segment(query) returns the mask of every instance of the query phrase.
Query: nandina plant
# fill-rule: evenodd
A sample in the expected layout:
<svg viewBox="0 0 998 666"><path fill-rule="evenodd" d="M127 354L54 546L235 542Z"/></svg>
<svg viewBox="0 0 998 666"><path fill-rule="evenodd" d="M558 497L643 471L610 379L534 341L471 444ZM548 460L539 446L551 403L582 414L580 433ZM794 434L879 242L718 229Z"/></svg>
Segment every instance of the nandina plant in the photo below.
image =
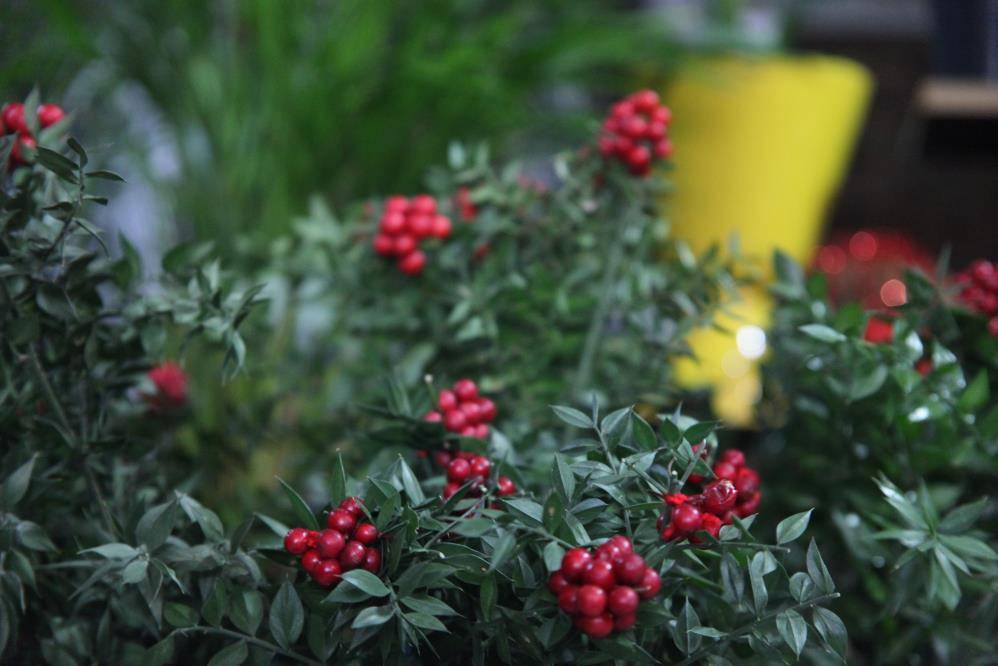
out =
<svg viewBox="0 0 998 666"><path fill-rule="evenodd" d="M784 257L777 257L776 311L771 355L765 367L765 399L760 414L771 427L757 453L764 475L783 473L771 501L788 510L815 504L825 509L814 524L831 556L835 578L847 591L843 604L857 654L878 662L893 662L915 654L928 661L968 663L991 652L990 639L998 606L993 593L998 560L994 500L990 498L998 471L994 455L998 434L998 410L993 399L998 377L998 337L989 332L996 278L990 262L979 262L950 279L942 268L931 278L914 269L905 276L906 304L885 310L865 311L855 303L836 308L829 304L823 276L805 277L798 267Z"/></svg>

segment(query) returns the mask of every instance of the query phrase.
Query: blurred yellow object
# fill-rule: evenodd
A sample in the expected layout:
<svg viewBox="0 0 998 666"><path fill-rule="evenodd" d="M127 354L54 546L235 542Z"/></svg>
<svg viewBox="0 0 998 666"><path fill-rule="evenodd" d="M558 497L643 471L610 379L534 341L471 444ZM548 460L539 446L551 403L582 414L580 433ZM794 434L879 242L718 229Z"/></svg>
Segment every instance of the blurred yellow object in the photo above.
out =
<svg viewBox="0 0 998 666"><path fill-rule="evenodd" d="M672 110L674 120L670 128L676 170L668 174L675 187L668 200L668 210L675 236L686 241L697 254L736 235L743 255L758 262L767 280L773 275L769 257L777 247L807 265L816 246L827 207L841 181L871 94L873 81L867 70L850 60L819 56L744 56L693 60L682 68L664 94L664 101ZM744 426L751 421L752 404L739 402L757 394L758 374L754 367L738 379L723 372L723 359L737 346L733 336L706 331L691 340L701 364L681 373L685 387L712 386L733 421ZM759 294L747 295L742 308L746 324L764 326L768 319L768 304ZM754 377L755 389L750 390L748 377Z"/></svg>

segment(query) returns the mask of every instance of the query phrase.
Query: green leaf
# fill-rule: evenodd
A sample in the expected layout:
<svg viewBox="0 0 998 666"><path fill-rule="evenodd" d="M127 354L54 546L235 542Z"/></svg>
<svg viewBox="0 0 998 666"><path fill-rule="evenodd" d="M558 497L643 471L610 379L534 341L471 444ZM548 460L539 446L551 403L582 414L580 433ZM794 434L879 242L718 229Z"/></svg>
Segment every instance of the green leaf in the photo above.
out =
<svg viewBox="0 0 998 666"><path fill-rule="evenodd" d="M123 569L121 574L123 583L128 584L134 584L145 580L147 571L149 565L149 561L145 559L136 559L131 562Z"/></svg>
<svg viewBox="0 0 998 666"><path fill-rule="evenodd" d="M262 622L263 616L264 601L263 596L258 590L244 589L233 594L229 606L229 617L235 626L248 635L254 636Z"/></svg>
<svg viewBox="0 0 998 666"><path fill-rule="evenodd" d="M504 500L504 504L510 509L512 513L523 519L528 523L537 526L543 525L543 509L541 505L531 500L522 499L516 499Z"/></svg>
<svg viewBox="0 0 998 666"><path fill-rule="evenodd" d="M776 535L777 543L782 545L793 541L802 535L806 529L813 509L792 515L779 523L776 529Z"/></svg>
<svg viewBox="0 0 998 666"><path fill-rule="evenodd" d="M946 533L960 533L965 531L975 524L988 504L988 498L984 497L977 501L959 506L950 511L942 520L939 525L939 531Z"/></svg>
<svg viewBox="0 0 998 666"><path fill-rule="evenodd" d="M568 424L576 427L590 429L595 427L595 423L585 414L579 410L566 406L552 405L551 407L560 420Z"/></svg>
<svg viewBox="0 0 998 666"><path fill-rule="evenodd" d="M715 421L709 421L705 422L699 422L692 425L683 431L683 438L692 445L699 444L719 426L719 423Z"/></svg>
<svg viewBox="0 0 998 666"><path fill-rule="evenodd" d="M697 650L701 642L701 638L699 634L693 633L690 630L700 626L700 621L696 612L690 604L687 597L681 612L677 617L674 632L674 642L683 654L689 654Z"/></svg>
<svg viewBox="0 0 998 666"><path fill-rule="evenodd" d="M368 607L361 610L354 619L351 625L352 628L357 629L382 625L393 617L395 609L392 605L387 604L380 606Z"/></svg>
<svg viewBox="0 0 998 666"><path fill-rule="evenodd" d="M11 473L3 483L1 496L4 507L13 508L23 498L27 491L37 454L35 454L28 461L21 465Z"/></svg>
<svg viewBox="0 0 998 666"><path fill-rule="evenodd" d="M407 596L400 599L400 602L411 610L435 616L456 616L460 614L444 602L434 597L427 595L419 595L417 596Z"/></svg>
<svg viewBox="0 0 998 666"><path fill-rule="evenodd" d="M512 532L505 532L500 538L495 547L491 556L489 570L493 571L500 568L514 551L516 544L516 538Z"/></svg>
<svg viewBox="0 0 998 666"><path fill-rule="evenodd" d="M642 417L635 412L631 412L631 418L632 430L635 441L640 449L648 451L655 449L658 445L658 441L652 428Z"/></svg>
<svg viewBox="0 0 998 666"><path fill-rule="evenodd" d="M94 553L108 559L130 559L134 557L138 554L137 550L131 546L123 543L108 543L97 547L86 549L80 552L81 554L88 553Z"/></svg>
<svg viewBox="0 0 998 666"><path fill-rule="evenodd" d="M811 597L814 590L814 585L810 576L804 572L796 572L791 577L789 583L789 588L791 595L796 601L801 602Z"/></svg>
<svg viewBox="0 0 998 666"><path fill-rule="evenodd" d="M157 643L150 647L145 652L143 662L143 666L164 666L173 662L174 638L172 634L167 636Z"/></svg>
<svg viewBox="0 0 998 666"><path fill-rule="evenodd" d="M776 619L776 625L781 636L798 658L804 647L807 637L807 624L803 617L793 609L789 609L780 613Z"/></svg>
<svg viewBox="0 0 998 666"><path fill-rule="evenodd" d="M199 615L196 610L184 604L171 602L165 605L163 613L165 620L174 627L183 628L197 625Z"/></svg>
<svg viewBox="0 0 998 666"><path fill-rule="evenodd" d="M422 504L426 498L416 477L411 469L405 461L400 456L398 460L400 477L402 485L411 502L416 505Z"/></svg>
<svg viewBox="0 0 998 666"><path fill-rule="evenodd" d="M562 456L556 454L554 457L554 465L552 471L552 477L554 486L566 504L571 504L574 495L575 487L575 481L574 474L564 460Z"/></svg>
<svg viewBox="0 0 998 666"><path fill-rule="evenodd" d="M434 616L418 612L404 613L405 619L415 626L427 631L440 631L447 632L446 626Z"/></svg>
<svg viewBox="0 0 998 666"><path fill-rule="evenodd" d="M365 570L360 569L356 569L342 574L342 581L351 585L364 592L371 597L382 597L387 596L390 592L389 588L375 575Z"/></svg>
<svg viewBox="0 0 998 666"><path fill-rule="evenodd" d="M800 331L813 338L826 343L836 343L841 342L847 339L845 335L823 324L807 324L799 327Z"/></svg>
<svg viewBox="0 0 998 666"><path fill-rule="evenodd" d="M882 477L875 480L886 500L902 517L910 526L918 529L927 530L928 525L921 513L912 501L903 495L899 489L887 479Z"/></svg>
<svg viewBox="0 0 998 666"><path fill-rule="evenodd" d="M304 608L291 582L285 581L275 597L271 606L269 614L269 629L274 638L283 649L290 649L301 635L304 625Z"/></svg>
<svg viewBox="0 0 998 666"><path fill-rule="evenodd" d="M115 172L101 169L88 172L85 175L90 178L96 178L120 182L126 182L124 178Z"/></svg>
<svg viewBox="0 0 998 666"><path fill-rule="evenodd" d="M225 581L221 579L216 579L206 599L201 608L201 614L205 621L209 624L216 627L220 626L226 614L229 603Z"/></svg>
<svg viewBox="0 0 998 666"><path fill-rule="evenodd" d="M847 632L844 624L838 616L830 610L820 607L815 607L813 614L812 621L815 627L828 646L841 658L845 659L847 643Z"/></svg>
<svg viewBox="0 0 998 666"><path fill-rule="evenodd" d="M675 447L682 439L682 433L675 423L668 418L663 418L659 428L663 438L670 446Z"/></svg>
<svg viewBox="0 0 998 666"><path fill-rule="evenodd" d="M988 402L989 394L989 385L987 369L981 369L977 374L974 379L961 395L957 402L957 408L961 411L967 413L973 413Z"/></svg>
<svg viewBox="0 0 998 666"><path fill-rule="evenodd" d="M280 477L276 477L282 486L292 505L292 507L297 518L302 524L306 528L319 531L320 527L315 516L307 504L293 488Z"/></svg>
<svg viewBox="0 0 998 666"><path fill-rule="evenodd" d="M834 592L835 588L834 583L828 570L822 559L814 538L812 538L809 544L806 557L806 568L816 588L826 594Z"/></svg>
<svg viewBox="0 0 998 666"><path fill-rule="evenodd" d="M248 648L245 641L240 641L230 645L216 653L208 663L207 666L237 666L243 663L248 657Z"/></svg>
<svg viewBox="0 0 998 666"><path fill-rule="evenodd" d="M543 552L543 557L547 571L552 573L561 569L561 564L565 551L557 542L552 541L545 546Z"/></svg>
<svg viewBox="0 0 998 666"><path fill-rule="evenodd" d="M482 610L483 618L487 621L491 621L496 604L498 592L496 581L494 575L487 575L482 580L480 584L480 605Z"/></svg>
<svg viewBox="0 0 998 666"><path fill-rule="evenodd" d="M964 557L992 561L998 561L998 554L986 543L976 538L963 535L949 535L943 534L938 536L942 543L953 551Z"/></svg>
<svg viewBox="0 0 998 666"><path fill-rule="evenodd" d="M764 579L766 564L762 551L755 553L749 565L749 578L753 596L753 600L756 616L761 616L768 603L768 593Z"/></svg>
<svg viewBox="0 0 998 666"><path fill-rule="evenodd" d="M135 531L136 538L140 543L145 544L150 551L154 550L164 543L171 533L176 519L177 500L170 501L150 508L140 519Z"/></svg>
<svg viewBox="0 0 998 666"><path fill-rule="evenodd" d="M347 479L341 454L337 451L336 460L334 464L330 485L331 497L331 502L333 506L337 506L346 498L347 488Z"/></svg>

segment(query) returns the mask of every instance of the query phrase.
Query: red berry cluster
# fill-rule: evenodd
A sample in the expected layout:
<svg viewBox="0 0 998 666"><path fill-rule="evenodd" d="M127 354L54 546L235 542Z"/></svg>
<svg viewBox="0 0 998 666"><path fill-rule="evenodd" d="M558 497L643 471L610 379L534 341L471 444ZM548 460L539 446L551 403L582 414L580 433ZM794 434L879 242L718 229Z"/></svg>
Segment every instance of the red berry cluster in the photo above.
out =
<svg viewBox="0 0 998 666"><path fill-rule="evenodd" d="M464 483L470 480L473 482L468 494L472 497L480 497L487 488L487 484L492 470L492 463L486 456L478 455L465 451L460 451L453 453L443 450L433 452L433 458L437 465L446 471L447 481L443 491L444 499L451 497ZM507 476L499 476L496 480L496 496L506 496L514 494L517 490L515 482Z"/></svg>
<svg viewBox="0 0 998 666"><path fill-rule="evenodd" d="M11 150L10 159L11 166L26 163L24 149L32 150L36 148L36 140L32 135L25 118L23 103L16 102L4 105L0 111L0 135L13 133L18 136ZM40 127L46 128L60 122L65 116L64 111L58 106L54 104L41 104L36 111Z"/></svg>
<svg viewBox="0 0 998 666"><path fill-rule="evenodd" d="M592 638L603 638L615 631L625 631L634 626L639 601L653 598L661 590L661 580L657 571L645 563L644 559L633 551L633 543L626 537L617 534L597 548L594 554L584 548L574 548L566 552L562 559L561 568L549 577L548 589L557 596L559 608L572 617L576 627Z"/></svg>
<svg viewBox="0 0 998 666"><path fill-rule="evenodd" d="M650 171L654 159L666 159L672 154L673 148L667 134L672 112L666 107L661 105L657 94L650 90L641 90L616 103L603 124L603 130L599 140L599 148L604 157L617 159L625 164L634 175L646 176Z"/></svg>
<svg viewBox="0 0 998 666"><path fill-rule="evenodd" d="M442 423L447 430L465 437L485 439L489 436L489 425L496 417L496 406L492 400L479 395L477 385L471 379L461 379L456 382L451 389L445 389L439 392L437 404L439 411L433 410L424 415L424 421L436 423Z"/></svg>
<svg viewBox="0 0 998 666"><path fill-rule="evenodd" d="M448 217L438 213L436 200L432 196L423 194L409 199L402 196L393 196L388 198L379 225L379 231L373 241L375 251L381 256L397 258L397 265L402 272L408 275L418 275L424 268L427 260L424 252L419 249L419 243L427 238L445 239L451 235L452 223Z"/></svg>
<svg viewBox="0 0 998 666"><path fill-rule="evenodd" d="M143 398L152 409L159 411L165 411L182 407L186 402L188 393L187 386L187 377L180 365L172 361L166 361L154 367L147 373L155 388L155 393L144 394Z"/></svg>
<svg viewBox="0 0 998 666"><path fill-rule="evenodd" d="M362 499L349 497L327 516L327 529L320 532L301 528L292 528L284 538L284 546L287 552L300 556L303 569L322 587L329 587L338 583L343 572L361 568L375 574L380 571L382 558L378 544L379 532L373 524L357 522L362 513Z"/></svg>
<svg viewBox="0 0 998 666"><path fill-rule="evenodd" d="M969 268L956 276L956 281L962 285L962 289L958 298L970 308L988 317L988 328L991 335L998 336L998 269L993 262L985 260L977 260Z"/></svg>
<svg viewBox="0 0 998 666"><path fill-rule="evenodd" d="M666 503L672 508L667 521L665 514L659 517L658 527L663 541L689 539L697 543L695 533L702 530L716 538L722 525L731 524L733 515L747 517L757 511L761 500L760 477L756 471L745 464L745 456L740 450L728 449L722 453L712 468L716 479L707 483L699 494L690 496L680 493L669 494L664 497Z"/></svg>
<svg viewBox="0 0 998 666"><path fill-rule="evenodd" d="M476 218L478 213L477 208L472 200L470 188L463 186L458 188L454 196L454 202L461 219L466 222L472 222Z"/></svg>

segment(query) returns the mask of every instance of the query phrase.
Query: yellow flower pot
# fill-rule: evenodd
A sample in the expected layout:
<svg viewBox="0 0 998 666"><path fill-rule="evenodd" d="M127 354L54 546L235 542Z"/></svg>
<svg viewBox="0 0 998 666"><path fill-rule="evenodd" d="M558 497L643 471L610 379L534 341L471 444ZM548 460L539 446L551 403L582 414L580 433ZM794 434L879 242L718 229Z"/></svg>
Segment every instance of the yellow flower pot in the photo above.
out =
<svg viewBox="0 0 998 666"><path fill-rule="evenodd" d="M808 263L819 239L826 210L841 181L872 91L871 75L861 66L846 59L818 56L769 56L765 57L725 57L694 60L684 66L664 92L664 99L673 111L672 137L676 170L669 175L675 187L666 204L674 233L698 253L737 234L743 255L758 261L764 277L771 277L770 257L778 247L800 262ZM717 395L750 395L751 391L731 389L734 381L721 367L727 352L738 349L734 337L705 330L690 341L701 365L684 368L680 374L686 387L713 386ZM762 294L747 295L742 325L764 326L768 320L768 305ZM729 405L726 410L744 425L751 417L751 405Z"/></svg>

